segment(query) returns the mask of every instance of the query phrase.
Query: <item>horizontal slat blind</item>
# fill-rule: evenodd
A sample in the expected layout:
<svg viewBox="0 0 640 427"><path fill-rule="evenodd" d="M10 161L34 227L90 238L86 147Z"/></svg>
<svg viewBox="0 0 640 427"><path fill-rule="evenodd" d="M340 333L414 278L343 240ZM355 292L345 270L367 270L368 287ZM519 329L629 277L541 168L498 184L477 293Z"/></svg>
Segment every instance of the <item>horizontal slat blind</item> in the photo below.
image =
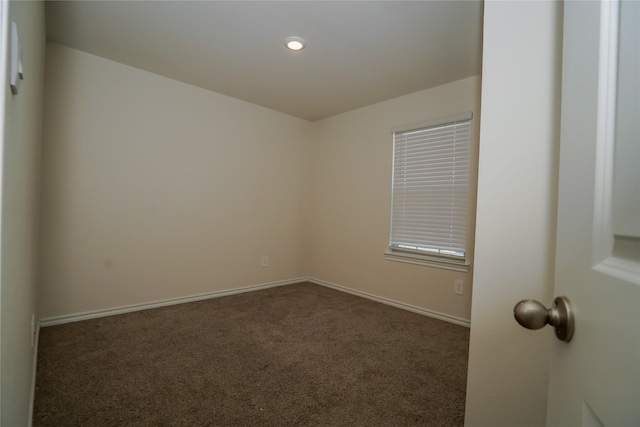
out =
<svg viewBox="0 0 640 427"><path fill-rule="evenodd" d="M468 215L470 146L470 120L467 119L420 129L395 132L393 136L394 148L390 244L391 249L427 254L443 255L464 258L466 253L466 238Z"/></svg>

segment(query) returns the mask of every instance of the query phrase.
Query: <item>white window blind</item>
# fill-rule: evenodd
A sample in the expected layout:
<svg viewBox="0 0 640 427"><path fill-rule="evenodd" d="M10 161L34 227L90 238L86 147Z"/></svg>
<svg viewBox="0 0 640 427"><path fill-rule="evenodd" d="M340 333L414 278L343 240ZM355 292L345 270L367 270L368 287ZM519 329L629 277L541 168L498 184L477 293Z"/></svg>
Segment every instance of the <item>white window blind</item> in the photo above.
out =
<svg viewBox="0 0 640 427"><path fill-rule="evenodd" d="M408 252L425 255L432 255L464 260L466 253L466 240L468 216L470 149L470 115L462 119L442 124L417 129L394 132L393 139L394 144L390 249L394 251Z"/></svg>

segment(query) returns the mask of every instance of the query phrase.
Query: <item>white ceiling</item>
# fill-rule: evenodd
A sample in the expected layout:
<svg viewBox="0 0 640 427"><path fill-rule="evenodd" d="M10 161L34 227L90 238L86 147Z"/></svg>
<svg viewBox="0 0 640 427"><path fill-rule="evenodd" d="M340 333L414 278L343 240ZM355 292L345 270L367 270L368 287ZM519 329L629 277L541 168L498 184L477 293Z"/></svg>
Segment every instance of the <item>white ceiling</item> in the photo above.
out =
<svg viewBox="0 0 640 427"><path fill-rule="evenodd" d="M481 0L461 1L237 1L50 1L46 3L48 39L73 48L312 121L481 73L482 4ZM290 52L283 45L287 36L301 36L307 41L307 47L299 52Z"/></svg>

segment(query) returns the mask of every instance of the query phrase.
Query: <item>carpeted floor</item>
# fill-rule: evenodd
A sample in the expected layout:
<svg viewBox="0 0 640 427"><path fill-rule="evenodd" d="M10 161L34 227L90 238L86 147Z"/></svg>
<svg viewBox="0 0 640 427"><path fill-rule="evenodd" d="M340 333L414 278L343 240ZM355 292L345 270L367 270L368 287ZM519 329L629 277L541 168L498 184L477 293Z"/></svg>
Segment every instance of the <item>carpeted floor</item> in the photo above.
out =
<svg viewBox="0 0 640 427"><path fill-rule="evenodd" d="M303 283L231 296L43 328L40 333L33 426L419 426L462 426L464 417L469 329L312 284Z"/></svg>

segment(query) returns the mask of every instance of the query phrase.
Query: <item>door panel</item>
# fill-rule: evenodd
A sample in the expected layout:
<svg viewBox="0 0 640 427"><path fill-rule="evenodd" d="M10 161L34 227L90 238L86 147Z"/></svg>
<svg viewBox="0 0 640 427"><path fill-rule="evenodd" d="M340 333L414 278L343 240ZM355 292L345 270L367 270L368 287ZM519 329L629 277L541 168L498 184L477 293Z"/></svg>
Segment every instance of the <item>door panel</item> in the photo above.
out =
<svg viewBox="0 0 640 427"><path fill-rule="evenodd" d="M576 312L574 337L570 343L555 342L552 351L549 387L548 424L552 426L596 425L611 426L640 425L640 277L639 248L633 236L616 234L616 218L640 218L640 213L634 203L619 203L621 197L626 201L632 200L639 184L637 172L640 167L640 157L636 163L632 156L639 153L640 135L634 135L621 142L622 134L615 135L618 109L619 45L625 44L638 51L640 44L635 31L629 31L623 42L619 37L621 10L627 20L640 24L637 8L621 7L619 2L566 1L564 21L562 116L555 294L569 296ZM625 147L630 164L637 167L625 170L622 161L615 162L617 147ZM625 71L638 66L638 55L623 59ZM636 93L626 100L632 107L640 94ZM626 195L618 191L625 188Z"/></svg>

